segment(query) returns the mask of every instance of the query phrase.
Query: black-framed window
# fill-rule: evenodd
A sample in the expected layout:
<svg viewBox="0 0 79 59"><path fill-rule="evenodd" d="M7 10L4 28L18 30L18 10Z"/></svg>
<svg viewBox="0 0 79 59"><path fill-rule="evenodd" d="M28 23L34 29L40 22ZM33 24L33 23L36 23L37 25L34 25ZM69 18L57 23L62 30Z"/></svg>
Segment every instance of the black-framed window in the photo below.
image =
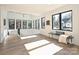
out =
<svg viewBox="0 0 79 59"><path fill-rule="evenodd" d="M15 19L9 19L9 29L15 29Z"/></svg>
<svg viewBox="0 0 79 59"><path fill-rule="evenodd" d="M35 29L35 20L31 21L34 23L32 25L34 26L31 28Z"/></svg>
<svg viewBox="0 0 79 59"><path fill-rule="evenodd" d="M21 29L21 20L17 19L16 22L16 29Z"/></svg>
<svg viewBox="0 0 79 59"><path fill-rule="evenodd" d="M37 20L33 20L33 24L31 25L33 25L33 29L40 29L40 22L38 18Z"/></svg>
<svg viewBox="0 0 79 59"><path fill-rule="evenodd" d="M38 18L38 29L40 29L40 20Z"/></svg>
<svg viewBox="0 0 79 59"><path fill-rule="evenodd" d="M44 29L45 29L45 17L42 17L41 20L41 28Z"/></svg>
<svg viewBox="0 0 79 59"><path fill-rule="evenodd" d="M23 20L23 29L27 29L27 20Z"/></svg>
<svg viewBox="0 0 79 59"><path fill-rule="evenodd" d="M61 29L63 30L72 31L72 12L70 11L62 13L61 14Z"/></svg>
<svg viewBox="0 0 79 59"><path fill-rule="evenodd" d="M60 28L60 14L56 14L51 17L53 18L52 21L53 19L52 24L53 26L51 27L55 30L59 30Z"/></svg>
<svg viewBox="0 0 79 59"><path fill-rule="evenodd" d="M72 10L68 11L67 11L56 14L52 15L52 29L55 30L53 29L58 30L59 30L72 31Z"/></svg>
<svg viewBox="0 0 79 59"><path fill-rule="evenodd" d="M28 20L27 24L28 22L28 29L32 29L32 20Z"/></svg>
<svg viewBox="0 0 79 59"><path fill-rule="evenodd" d="M35 20L35 29L39 28L37 26L37 20Z"/></svg>

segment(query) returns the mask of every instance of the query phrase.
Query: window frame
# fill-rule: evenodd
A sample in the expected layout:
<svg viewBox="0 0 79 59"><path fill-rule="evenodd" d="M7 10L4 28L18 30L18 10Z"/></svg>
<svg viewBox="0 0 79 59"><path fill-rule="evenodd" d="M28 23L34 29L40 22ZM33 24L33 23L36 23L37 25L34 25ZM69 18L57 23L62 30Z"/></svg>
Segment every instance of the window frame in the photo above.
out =
<svg viewBox="0 0 79 59"><path fill-rule="evenodd" d="M27 20L27 29L32 29L33 28L32 25L32 20ZM31 21L31 28L29 28L29 24L30 22L28 21Z"/></svg>
<svg viewBox="0 0 79 59"><path fill-rule="evenodd" d="M21 23L22 21L20 19L16 19L16 29L21 29ZM20 28L17 27L17 25L19 25L20 26ZM20 24L17 24L20 23ZM18 22L18 23L17 22Z"/></svg>
<svg viewBox="0 0 79 59"><path fill-rule="evenodd" d="M60 13L59 13L52 15L52 29L55 30L60 30L61 29L60 25L61 27L60 21L61 23L60 18ZM56 16L54 15L59 15L59 22L60 26L59 24L59 29L54 29L53 26L53 16Z"/></svg>
<svg viewBox="0 0 79 59"><path fill-rule="evenodd" d="M42 17L41 20L41 29L45 29L46 24L45 23L45 17ZM43 24L44 24L44 25L43 26Z"/></svg>
<svg viewBox="0 0 79 59"><path fill-rule="evenodd" d="M23 29L27 29L28 27L27 28L28 23L27 20L23 20L23 26L22 24L23 28ZM26 22L26 26L25 24Z"/></svg>
<svg viewBox="0 0 79 59"><path fill-rule="evenodd" d="M73 29L73 19L72 18L73 14L72 16L73 11L71 10L67 10L69 11L66 11L55 14L52 15L52 30L58 30L67 31L71 31L72 33ZM61 27L62 27L61 22L61 17L63 16L60 16L64 13L68 13L66 12L71 12L71 30L63 30ZM56 15L59 14L60 23L59 21L60 24L60 29L53 29L53 16Z"/></svg>
<svg viewBox="0 0 79 59"><path fill-rule="evenodd" d="M8 20L8 26L9 30L14 30L15 29L15 19L9 19ZM10 28L10 26L11 20L13 20L14 26L14 28Z"/></svg>
<svg viewBox="0 0 79 59"><path fill-rule="evenodd" d="M64 13L71 12L71 30L66 30L62 29L62 24L61 26L61 30L66 31L72 31L73 29L73 28L72 24L73 26L72 22L73 24L72 19L72 10L67 11L63 12L61 14L61 20L62 18L62 14ZM62 22L61 21L61 23L62 23ZM70 27L69 26L69 28L70 28Z"/></svg>

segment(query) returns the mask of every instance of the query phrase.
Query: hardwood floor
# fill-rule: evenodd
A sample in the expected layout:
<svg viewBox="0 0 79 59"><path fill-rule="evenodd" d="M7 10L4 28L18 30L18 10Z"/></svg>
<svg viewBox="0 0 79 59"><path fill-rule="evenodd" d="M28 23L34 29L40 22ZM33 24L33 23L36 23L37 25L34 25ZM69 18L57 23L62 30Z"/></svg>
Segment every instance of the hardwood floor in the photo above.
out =
<svg viewBox="0 0 79 59"><path fill-rule="evenodd" d="M35 49L38 49L44 46L47 46L48 44L54 44L54 46L59 46L59 47L62 47L62 49L56 52L54 54L51 51L52 55L78 55L79 54L79 46L73 45L71 47L70 45L66 45L66 44L60 43L56 39L50 38L42 35L37 35L34 37L31 36L31 37L25 38L25 39L21 39L19 37L16 36L10 36L7 38L7 40L5 44L0 44L0 55L30 55L29 51L35 50ZM41 45L41 43L37 45L40 45L40 46L34 48L33 49L28 50L28 48L25 47L25 44L29 44L29 43L32 43L33 44L33 42L37 42L37 41L40 42L41 40L46 40L46 43L48 43L48 44L45 44L43 43L43 45ZM52 48L54 48L53 46ZM29 47L29 46L27 45ZM32 48L33 46L31 48ZM49 43L48 42L49 42Z"/></svg>

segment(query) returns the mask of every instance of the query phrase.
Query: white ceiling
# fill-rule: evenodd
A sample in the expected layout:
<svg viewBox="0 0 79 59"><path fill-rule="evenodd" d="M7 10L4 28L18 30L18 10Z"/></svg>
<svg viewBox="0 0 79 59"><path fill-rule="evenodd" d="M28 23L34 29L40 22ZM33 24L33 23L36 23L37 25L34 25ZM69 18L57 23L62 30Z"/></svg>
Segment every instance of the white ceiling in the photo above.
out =
<svg viewBox="0 0 79 59"><path fill-rule="evenodd" d="M10 11L14 10L20 12L24 12L31 13L40 14L50 11L59 7L63 6L63 4L4 4L6 5L1 5L3 6L10 10Z"/></svg>

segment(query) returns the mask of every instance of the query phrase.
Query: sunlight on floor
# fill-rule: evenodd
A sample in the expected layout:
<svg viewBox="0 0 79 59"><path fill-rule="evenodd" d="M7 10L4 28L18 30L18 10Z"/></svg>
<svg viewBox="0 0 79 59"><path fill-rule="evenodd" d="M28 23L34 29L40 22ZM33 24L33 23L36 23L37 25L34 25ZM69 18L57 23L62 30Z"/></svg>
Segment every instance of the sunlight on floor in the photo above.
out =
<svg viewBox="0 0 79 59"><path fill-rule="evenodd" d="M24 45L26 48L28 50L41 46L49 43L49 41L43 39L43 40L36 41L31 43L25 44Z"/></svg>
<svg viewBox="0 0 79 59"><path fill-rule="evenodd" d="M30 35L32 36L21 37L22 40L25 39L37 37L37 35Z"/></svg>
<svg viewBox="0 0 79 59"><path fill-rule="evenodd" d="M62 49L63 49L63 48L54 44L49 42L50 41L44 40L39 40L41 41L31 42L33 43L24 44L25 48L30 52L27 52L31 55L52 55L56 53Z"/></svg>
<svg viewBox="0 0 79 59"><path fill-rule="evenodd" d="M52 43L52 44L47 45L37 49L33 50L28 53L31 55L52 55L56 53L62 49L63 49L63 48L56 45Z"/></svg>

